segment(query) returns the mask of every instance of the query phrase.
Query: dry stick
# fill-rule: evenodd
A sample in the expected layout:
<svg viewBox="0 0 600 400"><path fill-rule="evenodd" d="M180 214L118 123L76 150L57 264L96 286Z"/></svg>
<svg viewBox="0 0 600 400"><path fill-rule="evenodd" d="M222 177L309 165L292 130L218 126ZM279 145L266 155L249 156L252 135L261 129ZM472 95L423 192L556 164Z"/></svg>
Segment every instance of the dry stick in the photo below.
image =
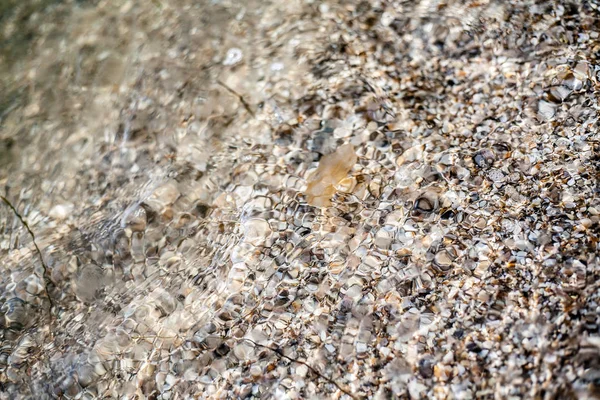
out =
<svg viewBox="0 0 600 400"><path fill-rule="evenodd" d="M256 346L273 351L278 357L284 358L292 362L304 365L315 374L321 378L332 384L336 386L340 391L349 396L353 399L358 399L358 397L353 394L347 389L344 388L339 384L332 379L324 375L307 363L303 361L293 358L284 354L280 349L260 344L250 339L242 338L238 340L244 340L250 342Z"/></svg>
<svg viewBox="0 0 600 400"><path fill-rule="evenodd" d="M41 251L36 242L35 236L33 232L30 228L28 224L17 210L8 199L3 196L0 196L2 200L13 212L25 227L31 237L36 250L41 262L43 270L44 290L50 304L50 309L49 311L52 316L52 310L54 307L54 303L48 291L48 283L50 280L48 277L48 268L43 258Z"/></svg>
<svg viewBox="0 0 600 400"><path fill-rule="evenodd" d="M255 117L255 115L250 106L245 100L242 95L241 95L221 81L217 79L217 83L228 91L239 99L242 104L248 113L253 117Z"/></svg>

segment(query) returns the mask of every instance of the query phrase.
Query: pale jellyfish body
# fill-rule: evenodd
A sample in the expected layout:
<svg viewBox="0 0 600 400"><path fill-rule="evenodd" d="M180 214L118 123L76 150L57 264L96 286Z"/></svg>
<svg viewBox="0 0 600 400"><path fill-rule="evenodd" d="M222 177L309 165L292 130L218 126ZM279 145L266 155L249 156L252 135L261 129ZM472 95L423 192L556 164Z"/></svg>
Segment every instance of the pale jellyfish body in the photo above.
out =
<svg viewBox="0 0 600 400"><path fill-rule="evenodd" d="M308 203L314 206L321 207L330 205L332 196L336 193L335 185L347 176L349 172L357 161L357 157L352 144L345 144L337 149L334 153L329 154L322 157L317 168L308 179L305 193Z"/></svg>

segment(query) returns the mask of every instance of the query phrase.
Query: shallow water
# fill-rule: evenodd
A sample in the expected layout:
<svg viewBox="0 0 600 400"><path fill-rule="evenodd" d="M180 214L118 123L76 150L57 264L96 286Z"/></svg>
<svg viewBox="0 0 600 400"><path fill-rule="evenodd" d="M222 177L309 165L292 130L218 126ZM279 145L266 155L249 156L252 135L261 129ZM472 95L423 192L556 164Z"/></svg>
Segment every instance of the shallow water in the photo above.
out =
<svg viewBox="0 0 600 400"><path fill-rule="evenodd" d="M0 208L0 398L452 398L591 398L598 389L598 298L597 99L599 80L598 12L595 3L329 1L43 1L5 1L0 8L0 184L7 203Z"/></svg>

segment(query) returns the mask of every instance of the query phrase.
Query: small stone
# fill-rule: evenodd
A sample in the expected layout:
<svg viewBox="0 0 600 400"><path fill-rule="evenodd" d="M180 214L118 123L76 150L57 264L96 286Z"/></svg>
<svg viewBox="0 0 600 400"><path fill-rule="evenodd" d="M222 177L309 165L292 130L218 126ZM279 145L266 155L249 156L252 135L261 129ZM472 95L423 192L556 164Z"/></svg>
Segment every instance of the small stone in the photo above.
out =
<svg viewBox="0 0 600 400"><path fill-rule="evenodd" d="M408 384L408 388L410 397L413 399L417 399L421 398L422 394L426 391L427 387L424 385L415 380L411 380Z"/></svg>
<svg viewBox="0 0 600 400"><path fill-rule="evenodd" d="M306 376L308 372L308 368L306 365L302 364L301 364L296 367L295 371L297 375L303 378L306 377Z"/></svg>
<svg viewBox="0 0 600 400"><path fill-rule="evenodd" d="M127 214L123 217L124 227L128 227L134 232L139 232L145 230L147 223L147 217L146 210L141 206L137 206L136 208L126 213Z"/></svg>
<svg viewBox="0 0 600 400"><path fill-rule="evenodd" d="M180 195L176 182L172 181L168 181L156 189L148 199L146 202L150 208L156 212L160 212L161 211L168 206L172 205L177 200Z"/></svg>
<svg viewBox="0 0 600 400"><path fill-rule="evenodd" d="M501 171L497 169L493 169L489 171L488 175L489 179L493 181L494 182L500 182L504 181L505 177L505 176L502 171Z"/></svg>
<svg viewBox="0 0 600 400"><path fill-rule="evenodd" d="M30 118L28 117L32 117L38 115L40 111L40 107L39 104L35 103L32 103L27 106L24 111L24 116Z"/></svg>
<svg viewBox="0 0 600 400"><path fill-rule="evenodd" d="M98 295L99 291L103 288L105 281L105 277L102 268L94 264L88 264L81 267L79 271L75 282L74 289L76 296L81 300L87 302L94 300Z"/></svg>
<svg viewBox="0 0 600 400"><path fill-rule="evenodd" d="M418 364L419 369L419 373L423 378L427 379L433 376L434 368L433 361L431 358L427 357L422 359L421 359Z"/></svg>
<svg viewBox="0 0 600 400"><path fill-rule="evenodd" d="M243 224L244 234L244 241L254 246L260 246L265 242L272 232L271 228L267 221L257 218L252 218L247 221Z"/></svg>
<svg viewBox="0 0 600 400"><path fill-rule="evenodd" d="M547 120L553 118L556 112L556 106L549 102L544 100L540 100L538 104L538 112L540 116Z"/></svg>
<svg viewBox="0 0 600 400"><path fill-rule="evenodd" d="M19 330L23 328L26 324L28 318L27 307L26 303L20 299L15 297L8 300L4 303L0 309L4 316L6 326L15 329Z"/></svg>
<svg viewBox="0 0 600 400"><path fill-rule="evenodd" d="M262 375L263 374L262 369L261 367L257 365L253 365L250 369L250 374L254 377L258 377Z"/></svg>

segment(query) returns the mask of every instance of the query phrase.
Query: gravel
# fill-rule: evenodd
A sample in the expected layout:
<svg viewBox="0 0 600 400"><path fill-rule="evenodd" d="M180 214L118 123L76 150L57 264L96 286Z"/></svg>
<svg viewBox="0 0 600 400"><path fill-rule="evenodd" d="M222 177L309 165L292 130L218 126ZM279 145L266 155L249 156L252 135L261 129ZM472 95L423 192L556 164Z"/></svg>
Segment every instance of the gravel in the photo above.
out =
<svg viewBox="0 0 600 400"><path fill-rule="evenodd" d="M595 1L295 1L80 1L42 2L38 11L18 5L0 21L0 40L7 42L19 31L30 31L17 58L0 59L0 90L20 95L0 113L0 180L3 195L16 209L0 208L0 399L51 399L321 398L592 399L600 393L599 263L600 207L598 180L599 9Z"/></svg>

